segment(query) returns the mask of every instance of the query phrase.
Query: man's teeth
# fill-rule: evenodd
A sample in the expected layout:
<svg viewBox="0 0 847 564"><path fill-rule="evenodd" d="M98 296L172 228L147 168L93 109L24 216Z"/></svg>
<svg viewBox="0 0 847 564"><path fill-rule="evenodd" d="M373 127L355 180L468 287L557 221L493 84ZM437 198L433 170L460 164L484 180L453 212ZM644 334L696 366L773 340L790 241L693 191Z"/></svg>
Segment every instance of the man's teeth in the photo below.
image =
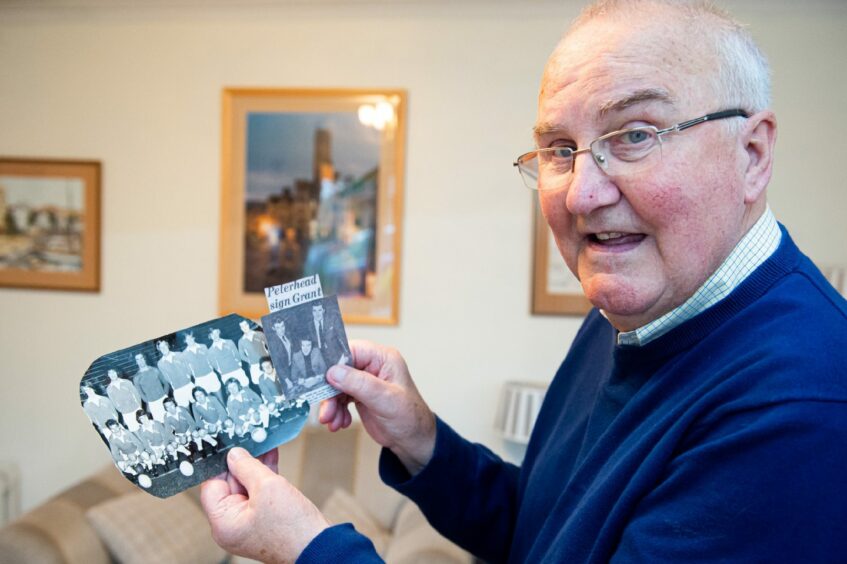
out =
<svg viewBox="0 0 847 564"><path fill-rule="evenodd" d="M604 241L612 239L616 239L624 236L626 233L616 232L609 232L605 233L597 233L596 236L598 240Z"/></svg>

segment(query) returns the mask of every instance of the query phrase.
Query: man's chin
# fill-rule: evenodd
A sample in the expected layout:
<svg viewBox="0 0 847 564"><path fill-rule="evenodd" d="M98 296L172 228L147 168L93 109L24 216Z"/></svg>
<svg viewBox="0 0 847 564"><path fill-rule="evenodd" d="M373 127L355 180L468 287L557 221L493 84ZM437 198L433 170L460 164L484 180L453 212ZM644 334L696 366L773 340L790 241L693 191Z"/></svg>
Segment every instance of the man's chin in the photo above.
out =
<svg viewBox="0 0 847 564"><path fill-rule="evenodd" d="M584 289L586 296L593 305L602 311L613 326L622 331L628 331L641 326L649 322L649 308L656 303L636 289L626 285L593 285Z"/></svg>

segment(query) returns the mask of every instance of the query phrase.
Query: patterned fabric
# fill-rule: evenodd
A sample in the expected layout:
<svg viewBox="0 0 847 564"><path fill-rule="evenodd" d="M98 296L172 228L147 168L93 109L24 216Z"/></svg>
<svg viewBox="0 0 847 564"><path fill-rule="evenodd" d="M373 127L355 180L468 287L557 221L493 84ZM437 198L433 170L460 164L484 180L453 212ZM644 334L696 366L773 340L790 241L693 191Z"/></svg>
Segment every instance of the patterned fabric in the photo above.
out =
<svg viewBox="0 0 847 564"><path fill-rule="evenodd" d="M642 346L666 333L675 327L702 312L727 296L776 250L781 240L781 232L769 206L756 223L741 240L722 264L686 302L659 318L635 330L618 334L618 345Z"/></svg>
<svg viewBox="0 0 847 564"><path fill-rule="evenodd" d="M86 516L116 560L125 564L158 562L199 564L223 562L226 556L225 552L216 545L211 538L207 521L199 507L185 494L180 494L164 500L156 498L144 492L137 492L107 501L90 509Z"/></svg>

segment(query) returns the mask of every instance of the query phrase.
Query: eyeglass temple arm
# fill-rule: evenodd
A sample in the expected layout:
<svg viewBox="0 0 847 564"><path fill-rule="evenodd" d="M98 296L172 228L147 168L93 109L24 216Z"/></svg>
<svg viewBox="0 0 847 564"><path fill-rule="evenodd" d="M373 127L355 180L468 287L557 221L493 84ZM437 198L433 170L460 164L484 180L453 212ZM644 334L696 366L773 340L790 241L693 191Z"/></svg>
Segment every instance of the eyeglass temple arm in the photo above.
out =
<svg viewBox="0 0 847 564"><path fill-rule="evenodd" d="M670 129L681 131L703 122L717 120L732 117L742 117L746 118L750 116L746 111L739 109L733 109L713 113L697 118L683 122Z"/></svg>

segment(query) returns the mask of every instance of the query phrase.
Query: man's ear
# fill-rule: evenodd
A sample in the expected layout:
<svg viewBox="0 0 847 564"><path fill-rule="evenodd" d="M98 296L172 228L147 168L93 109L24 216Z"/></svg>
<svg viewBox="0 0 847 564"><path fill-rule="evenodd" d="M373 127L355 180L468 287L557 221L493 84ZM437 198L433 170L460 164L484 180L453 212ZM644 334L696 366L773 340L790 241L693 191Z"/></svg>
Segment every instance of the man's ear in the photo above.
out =
<svg viewBox="0 0 847 564"><path fill-rule="evenodd" d="M757 113L749 117L742 131L740 140L747 155L746 166L744 173L744 203L749 204L755 203L764 192L771 178L774 148L777 135L777 125L774 113L768 109Z"/></svg>

